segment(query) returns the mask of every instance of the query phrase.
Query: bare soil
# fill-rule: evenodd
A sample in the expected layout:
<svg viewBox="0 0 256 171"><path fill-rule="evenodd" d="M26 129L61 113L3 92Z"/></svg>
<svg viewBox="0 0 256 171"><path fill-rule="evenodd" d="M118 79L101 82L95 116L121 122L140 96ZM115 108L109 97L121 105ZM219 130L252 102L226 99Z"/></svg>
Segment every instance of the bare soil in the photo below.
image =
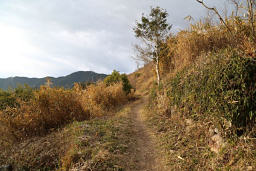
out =
<svg viewBox="0 0 256 171"><path fill-rule="evenodd" d="M144 109L146 102L146 98L144 98L134 102L131 106L131 111L129 116L133 121L133 127L132 127L134 134L135 138L137 141L136 145L133 150L132 156L134 157L134 163L136 166L136 170L143 171L163 171L168 170L165 166L165 165L162 158L161 157L161 153L155 137L152 130L148 127L145 121Z"/></svg>

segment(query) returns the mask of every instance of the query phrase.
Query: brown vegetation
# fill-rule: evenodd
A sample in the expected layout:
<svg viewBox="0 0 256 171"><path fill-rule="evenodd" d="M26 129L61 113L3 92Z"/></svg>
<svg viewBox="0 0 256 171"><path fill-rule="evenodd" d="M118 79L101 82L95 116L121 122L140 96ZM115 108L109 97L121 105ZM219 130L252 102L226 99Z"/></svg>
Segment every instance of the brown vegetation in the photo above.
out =
<svg viewBox="0 0 256 171"><path fill-rule="evenodd" d="M126 94L123 90L122 84L118 83L108 86L102 82L98 82L100 83L89 85L84 91L79 84L75 84L74 89L52 88L48 86L42 86L40 89L33 92L33 96L30 100L24 101L17 98L18 104L14 106L8 107L0 112L0 161L0 165L5 164L10 164L9 161L16 163L16 167L22 167L22 164L27 167L31 168L40 166L45 167L53 167L50 161L41 162L37 161L33 163L28 161L32 159L24 153L26 153L32 156L39 155L44 155L43 152L47 153L51 151L49 148L57 149L52 145L58 143L66 146L70 143L64 139L58 139L58 137L65 135L61 128L74 121L82 121L101 116L106 116L115 111L117 107L129 101L133 96L133 94ZM48 140L51 145L45 149L43 149L41 154L36 151L40 150L40 142ZM61 152L52 153L48 155L64 155L66 148L61 148ZM14 145L22 149L13 149ZM56 137L54 133L60 129L60 133L56 133ZM54 141L50 137L54 137L58 140ZM56 164L57 160L51 161ZM18 159L23 155L23 159ZM66 135L71 137L71 134ZM23 144L30 144L28 146ZM33 146L34 150L30 148ZM17 166L18 163L21 166Z"/></svg>
<svg viewBox="0 0 256 171"><path fill-rule="evenodd" d="M126 95L122 89L122 85L118 83L107 87L104 83L99 83L97 84L88 86L86 90L82 90L77 83L73 90L66 90L62 88L51 88L43 86L39 90L34 92L34 98L27 102L21 101L17 107L8 107L0 113L0 119L1 125L11 132L17 139L29 136L41 135L53 128L59 128L62 126L75 120L80 121L88 119L97 116L102 116L116 107L127 102L131 95Z"/></svg>
<svg viewBox="0 0 256 171"><path fill-rule="evenodd" d="M160 144L165 151L165 157L173 170L232 170L236 169L249 170L255 169L256 162L255 151L256 124L255 101L255 68L256 46L252 31L253 24L238 16L232 16L220 24L214 24L206 20L194 24L187 30L163 38L159 45L159 70L162 76L162 82L158 87L154 78L157 74L153 67L154 61L144 66L128 76L134 91L127 95L119 78L111 77L104 81L112 83L107 84L102 82L95 84L88 85L85 89L77 84L70 90L59 88L42 87L37 91L33 91L33 97L29 100L15 100L15 105L3 109L0 113L0 158L10 157L14 160L0 160L0 164L7 164L14 161L21 161L19 166L26 165L30 168L41 168L40 164L52 168L57 166L64 170L72 169L76 170L85 169L105 170L110 169L124 169L125 162L118 159L128 159L124 153L128 153L134 139L131 119L126 117L110 118L102 117L96 120L86 121L96 117L105 116L111 113L134 97L134 93L145 96L151 94L147 111L152 128L154 128ZM50 144L56 144L52 137L57 137L58 141L62 141L60 137L65 137L62 143L66 147L49 154L59 159L57 164L49 161L43 164L45 155L41 152L40 162L29 163L28 158L24 162L21 157L27 157L25 153L37 156L30 151L36 149L40 151L39 144L47 142L43 137L51 139ZM10 151L15 144L23 150ZM72 125L72 133L64 130L69 129L68 124ZM55 135L53 130L65 131ZM29 143L33 148L24 148ZM67 138L75 139L67 143ZM31 144L30 140L37 143ZM50 147L45 145L49 151Z"/></svg>

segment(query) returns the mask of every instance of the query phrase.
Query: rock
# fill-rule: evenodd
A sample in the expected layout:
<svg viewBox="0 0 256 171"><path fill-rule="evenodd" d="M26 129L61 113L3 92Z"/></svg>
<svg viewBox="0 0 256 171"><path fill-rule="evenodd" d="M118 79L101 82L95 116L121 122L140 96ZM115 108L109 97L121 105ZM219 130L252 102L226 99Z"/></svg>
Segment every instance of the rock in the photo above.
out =
<svg viewBox="0 0 256 171"><path fill-rule="evenodd" d="M13 170L12 165L3 165L5 166L0 166L0 171L12 171Z"/></svg>
<svg viewBox="0 0 256 171"><path fill-rule="evenodd" d="M221 148L223 148L225 144L223 139L220 134L221 133L218 133L216 134L211 137L209 141L209 145L211 150L212 151L216 153L217 153L219 152Z"/></svg>
<svg viewBox="0 0 256 171"><path fill-rule="evenodd" d="M214 130L215 135L216 134L220 133L219 132L219 131L216 127Z"/></svg>

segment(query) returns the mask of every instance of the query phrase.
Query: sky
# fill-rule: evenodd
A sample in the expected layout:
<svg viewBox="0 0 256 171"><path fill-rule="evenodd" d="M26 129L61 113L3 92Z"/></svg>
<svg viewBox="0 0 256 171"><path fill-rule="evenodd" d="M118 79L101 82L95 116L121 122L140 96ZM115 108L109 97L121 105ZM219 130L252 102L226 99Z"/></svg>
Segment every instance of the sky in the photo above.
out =
<svg viewBox="0 0 256 171"><path fill-rule="evenodd" d="M4 78L16 76L37 77L53 76L56 77L67 75L73 72L80 71L92 71L109 74L115 69L123 73L130 73L137 69L136 62L131 58L135 55L133 45L137 42L133 32L135 21L140 19L142 13L148 14L151 6L154 7L159 6L167 10L169 14L168 22L173 25L172 32L176 32L180 30L188 27L189 23L183 19L189 14L197 20L207 14L206 10L194 0L0 0L0 78ZM205 3L216 6L221 11L223 11L225 0L205 0Z"/></svg>

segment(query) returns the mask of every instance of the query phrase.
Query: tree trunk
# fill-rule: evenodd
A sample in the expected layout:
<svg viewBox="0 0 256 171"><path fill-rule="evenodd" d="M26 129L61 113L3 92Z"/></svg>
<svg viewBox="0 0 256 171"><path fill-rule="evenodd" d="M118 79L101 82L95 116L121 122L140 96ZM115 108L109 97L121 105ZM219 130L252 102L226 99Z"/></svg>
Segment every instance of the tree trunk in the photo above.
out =
<svg viewBox="0 0 256 171"><path fill-rule="evenodd" d="M157 81L159 87L160 84L160 78L159 65L159 58L157 55L156 60L156 67Z"/></svg>
<svg viewBox="0 0 256 171"><path fill-rule="evenodd" d="M253 40L254 38L255 33L254 26L254 13L253 4L253 0L247 0L248 7L249 17L250 18L249 21L251 25L251 29Z"/></svg>

